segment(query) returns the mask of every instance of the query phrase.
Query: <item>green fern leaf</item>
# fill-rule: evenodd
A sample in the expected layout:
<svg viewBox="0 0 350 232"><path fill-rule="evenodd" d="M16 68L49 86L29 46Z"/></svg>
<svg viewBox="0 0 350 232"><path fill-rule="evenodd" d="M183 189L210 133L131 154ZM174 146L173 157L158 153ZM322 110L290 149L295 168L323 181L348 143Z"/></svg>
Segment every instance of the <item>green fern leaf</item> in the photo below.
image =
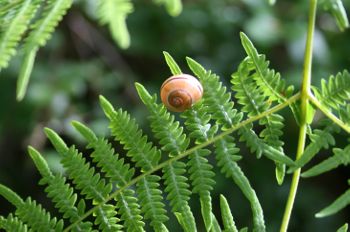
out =
<svg viewBox="0 0 350 232"><path fill-rule="evenodd" d="M335 145L335 140L332 134L333 132L338 131L339 133L339 127L335 126L332 122L328 122L326 127L322 130L315 129L312 134L309 135L311 142L305 149L300 159L298 159L295 163L296 167L292 167L288 170L288 174L293 172L297 169L302 167L306 164L323 148L328 149L330 145L333 146Z"/></svg>
<svg viewBox="0 0 350 232"><path fill-rule="evenodd" d="M100 101L102 107L106 115L110 121L110 127L113 135L117 141L124 145L124 149L127 150L127 156L129 156L143 172L152 170L159 162L161 155L160 151L149 142L147 142L147 138L139 128L134 119L131 119L129 114L121 110L115 111L113 107L105 98L101 96ZM150 224L154 227L155 231L166 231L166 227L163 223L168 220L166 213L165 206L163 203L163 199L161 190L159 190L159 183L160 177L154 175L143 178L137 185L137 190L141 204L142 210L145 214L145 218L151 220Z"/></svg>
<svg viewBox="0 0 350 232"><path fill-rule="evenodd" d="M328 83L326 80L322 79L321 84L321 90L315 87L313 87L313 91L316 97L321 103L325 105L331 109L332 108L336 110L336 111L342 106L344 106L350 97L350 74L345 70L344 69L343 73L339 73L335 76L331 75L328 81Z"/></svg>
<svg viewBox="0 0 350 232"><path fill-rule="evenodd" d="M348 165L350 162L350 144L343 149L335 148L333 150L334 155L325 160L306 171L302 173L302 177L309 177L316 176L336 168L340 165Z"/></svg>
<svg viewBox="0 0 350 232"><path fill-rule="evenodd" d="M268 68L269 64L264 55L260 55L257 51L253 44L245 34L241 31L240 35L243 46L253 66L249 71L253 71L255 73L252 76L256 82L257 87L265 96L269 97L269 101L277 101L281 103L286 101L288 97L292 94L293 87L286 88L285 82L281 78L279 73L275 73L275 71Z"/></svg>
<svg viewBox="0 0 350 232"><path fill-rule="evenodd" d="M34 50L41 46L44 46L51 36L54 30L72 4L72 0L48 0L44 8L42 13L39 17L39 19L35 21L35 23L31 25L31 31L25 41L24 50L27 52Z"/></svg>
<svg viewBox="0 0 350 232"><path fill-rule="evenodd" d="M329 216L338 212L350 204L350 189L349 189L335 200L332 204L318 212L315 216L319 218Z"/></svg>
<svg viewBox="0 0 350 232"><path fill-rule="evenodd" d="M162 147L164 151L169 153L169 157L177 156L186 150L189 144L189 140L183 133L183 128L179 126L179 122L174 122L174 116L169 114L163 105L157 103L156 96L152 97L144 87L140 84L136 83L136 88L142 101L143 101L150 113L151 128ZM187 181L187 179L184 175L186 171L185 168L186 164L181 161L175 161L163 168L165 182L166 186L165 190L168 194L167 199L169 199L172 210L177 216L180 223L186 231L196 231L195 220L188 204L189 197L191 193Z"/></svg>
<svg viewBox="0 0 350 232"><path fill-rule="evenodd" d="M244 195L250 202L253 215L254 231L265 231L265 225L263 213L260 203L253 188L251 186L248 179L244 174L239 166L238 167L237 160L241 158L235 154L239 153L239 149L235 146L234 139L231 137L227 136L223 139L222 139L215 143L216 151L216 158L218 161L217 165L221 168L221 172L225 174L226 177L231 177L240 189Z"/></svg>
<svg viewBox="0 0 350 232"><path fill-rule="evenodd" d="M48 231L62 231L63 229L63 220L57 221L56 217L51 219L50 213L43 209L41 205L39 205L34 201L29 198L27 198L27 199L19 208L17 205L16 214L23 222L27 223L30 228L34 231L43 231L41 232Z"/></svg>
<svg viewBox="0 0 350 232"><path fill-rule="evenodd" d="M94 204L98 204L100 206L95 210L96 218L95 223L99 225L99 230L110 231L120 231L121 227L118 223L119 219L115 217L116 213L114 205L108 204L104 204L112 190L112 184L106 184L105 180L101 178L99 174L96 174L94 168L90 168L90 166L74 147L68 148L62 139L52 130L48 128L45 128L45 133L58 152L62 157L61 162L66 169L70 179L72 179L77 189L81 190L81 194L85 195L85 199L92 199Z"/></svg>
<svg viewBox="0 0 350 232"><path fill-rule="evenodd" d="M166 211L164 208L162 192L159 188L160 187L159 183L161 179L159 176L153 175L149 175L140 180L137 184L137 193L141 202L142 210L145 214L145 218L151 220L150 224L154 229L154 231L159 232L164 232L168 231L164 223L168 218L166 215Z"/></svg>
<svg viewBox="0 0 350 232"><path fill-rule="evenodd" d="M127 27L126 23L126 19L129 14L133 12L133 5L131 0L99 0L98 11L98 16L100 20L103 25L108 25L113 38L121 48L128 48L130 45L130 36Z"/></svg>
<svg viewBox="0 0 350 232"><path fill-rule="evenodd" d="M337 230L337 232L347 232L348 230L348 225L346 222L344 225Z"/></svg>
<svg viewBox="0 0 350 232"><path fill-rule="evenodd" d="M59 175L55 176L52 174L46 162L37 150L29 146L28 151L37 168L42 176L43 177L40 182L41 185L48 185L45 190L48 194L48 198L49 196L55 204L55 207L63 214L63 218L69 218L69 222L73 223L81 218L80 217L86 212L79 212L75 205L77 198L77 194L73 194L74 190L67 184L65 178ZM74 231L92 231L92 222L80 222L71 229Z"/></svg>
<svg viewBox="0 0 350 232"><path fill-rule="evenodd" d="M169 66L170 70L173 75L178 75L182 73L182 72L179 66L178 65L168 52L163 51L164 56L167 64Z"/></svg>
<svg viewBox="0 0 350 232"><path fill-rule="evenodd" d="M124 159L119 159L118 154L115 154L113 149L110 144L106 140L97 138L95 134L89 128L82 124L76 121L72 123L76 130L80 132L81 136L82 134L88 142L87 148L92 148L94 150L91 155L93 162L97 163L97 166L100 167L102 172L106 173L106 177L109 177L116 186L117 187L122 187L128 183L134 175L134 169L129 167L129 164L124 164ZM121 220L123 220L125 228L132 231L143 231L144 224L142 221L142 217L140 214L140 207L135 196L134 190L130 189L126 189L116 196L117 203L117 207L120 209L119 214L121 214Z"/></svg>
<svg viewBox="0 0 350 232"><path fill-rule="evenodd" d="M63 231L63 220L57 221L56 217L52 219L50 213L45 210L42 206L38 204L34 201L29 198L25 201L24 201L14 192L6 186L0 184L0 193L5 199L11 203L17 208L15 213L20 220L28 225L28 227L34 231L42 232L51 231Z"/></svg>
<svg viewBox="0 0 350 232"><path fill-rule="evenodd" d="M1 22L0 33L0 69L7 67L12 56L16 54L16 49L24 33L27 29L30 21L34 16L39 6L39 1L27 0L17 1L17 3L13 8L7 9L7 15L3 16L3 21Z"/></svg>
<svg viewBox="0 0 350 232"><path fill-rule="evenodd" d="M213 180L214 174L212 165L210 165L206 157L212 152L206 149L197 149L194 153L190 154L188 163L190 178L193 188L192 192L200 194L199 195L201 206L201 210L206 229L208 232L212 226L212 215L211 217L212 208L210 192L213 188L215 181ZM213 137L217 130L217 126L211 127L210 122L210 116L206 112L204 107L198 102L180 116L186 119L185 124L191 138L198 144L208 141L208 139ZM168 53L164 53L166 61L173 75L181 73L181 70L173 58Z"/></svg>
<svg viewBox="0 0 350 232"><path fill-rule="evenodd" d="M152 169L158 164L161 157L161 152L153 146L152 142L147 142L147 138L139 128L134 119L131 119L129 114L121 110L115 111L113 107L104 97L100 96L100 102L103 109L106 115L110 121L110 126L112 135L115 136L115 139L124 145L124 149L127 150L127 154L136 164L136 166L141 168L143 172L148 171Z"/></svg>
<svg viewBox="0 0 350 232"><path fill-rule="evenodd" d="M7 218L0 216L0 229L4 229L5 231L26 232L28 231L27 226L26 224L25 224L20 220L16 217L15 217L11 214L9 214Z"/></svg>
<svg viewBox="0 0 350 232"><path fill-rule="evenodd" d="M198 63L191 58L187 57L187 62L189 66L192 71L200 80L204 90L203 98L206 100L202 103L207 107L208 107L207 112L212 114L212 118L216 119L218 124L222 125L222 129L225 130L230 128L234 125L238 123L242 118L242 114L237 112L237 110L232 108L234 104L231 100L231 94L226 91L226 87L223 87L217 75L213 74L209 71L207 71Z"/></svg>
<svg viewBox="0 0 350 232"><path fill-rule="evenodd" d="M220 206L222 218L224 229L225 232L238 232L238 230L233 219L233 217L227 201L225 197L222 195L220 195Z"/></svg>
<svg viewBox="0 0 350 232"><path fill-rule="evenodd" d="M218 221L213 213L211 213L212 221L212 226L210 232L220 232L222 231Z"/></svg>
<svg viewBox="0 0 350 232"><path fill-rule="evenodd" d="M341 31L343 31L347 28L349 27L349 23L346 11L341 0L321 0L320 3L324 10L328 11L332 14L335 19L338 26Z"/></svg>
<svg viewBox="0 0 350 232"><path fill-rule="evenodd" d="M24 55L23 63L22 64L17 82L17 92L16 97L18 101L21 101L24 97L26 92L30 77L33 67L37 51L37 49L34 49Z"/></svg>
<svg viewBox="0 0 350 232"><path fill-rule="evenodd" d="M215 120L217 124L222 125L221 129L225 130L230 128L239 122L242 118L242 113L237 113L237 110L233 109L233 103L229 92L228 94L225 87L223 87L217 76L207 71L198 63L191 58L187 58L187 61L190 68L200 80L203 86L204 92L203 101L203 105L207 107L207 111L211 113L211 118ZM218 161L217 165L221 167L221 171L228 177L232 177L234 181L242 191L246 198L250 201L253 214L253 218L254 226L257 231L265 231L265 226L262 208L256 195L248 180L238 165L237 162L241 157L237 155L239 151L234 142L234 138L230 136L226 136L215 143L216 158Z"/></svg>
<svg viewBox="0 0 350 232"><path fill-rule="evenodd" d="M28 36L25 40L24 49L24 59L23 64L21 67L20 74L17 83L17 100L22 100L26 92L27 87L34 63L35 57L38 50L40 46L44 46L51 36L55 28L72 3L72 0L48 0L46 5L42 13L39 17L31 26L31 30Z"/></svg>
<svg viewBox="0 0 350 232"><path fill-rule="evenodd" d="M169 14L170 15L174 17L179 15L182 11L182 1L180 0L153 0L156 4L163 5L165 5L166 9Z"/></svg>

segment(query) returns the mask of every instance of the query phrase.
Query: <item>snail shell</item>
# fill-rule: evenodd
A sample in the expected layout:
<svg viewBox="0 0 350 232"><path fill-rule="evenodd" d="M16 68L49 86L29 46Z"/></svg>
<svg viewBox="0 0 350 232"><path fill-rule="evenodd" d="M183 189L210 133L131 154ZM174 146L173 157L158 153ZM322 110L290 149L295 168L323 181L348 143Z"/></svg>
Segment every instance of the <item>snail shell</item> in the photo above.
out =
<svg viewBox="0 0 350 232"><path fill-rule="evenodd" d="M194 77L190 75L186 74L180 74L171 77L164 81L161 87L161 99L164 105L170 110L176 112L182 112L187 109L200 100L203 94L203 90L202 86L198 80Z"/></svg>

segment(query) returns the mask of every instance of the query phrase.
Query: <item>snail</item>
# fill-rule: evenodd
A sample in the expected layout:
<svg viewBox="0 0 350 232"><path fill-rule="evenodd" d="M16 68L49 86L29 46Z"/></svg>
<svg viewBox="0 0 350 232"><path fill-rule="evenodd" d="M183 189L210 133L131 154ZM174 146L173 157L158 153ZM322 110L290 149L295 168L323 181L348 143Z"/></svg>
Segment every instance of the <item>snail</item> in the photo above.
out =
<svg viewBox="0 0 350 232"><path fill-rule="evenodd" d="M171 77L164 81L161 87L161 99L164 105L170 110L176 112L182 112L190 108L194 104L200 100L203 94L203 88L199 81L194 77L190 75L186 74L180 74Z"/></svg>

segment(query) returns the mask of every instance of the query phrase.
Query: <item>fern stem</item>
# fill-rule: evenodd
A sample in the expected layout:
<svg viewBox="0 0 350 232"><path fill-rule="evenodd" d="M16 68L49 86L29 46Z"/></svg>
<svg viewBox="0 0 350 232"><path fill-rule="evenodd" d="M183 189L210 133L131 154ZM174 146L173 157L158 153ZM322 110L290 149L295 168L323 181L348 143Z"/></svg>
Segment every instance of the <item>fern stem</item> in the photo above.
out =
<svg viewBox="0 0 350 232"><path fill-rule="evenodd" d="M300 158L304 151L306 138L306 134L308 125L308 114L310 113L309 106L309 96L311 92L311 81L312 63L313 41L316 14L317 4L317 0L310 0L309 16L308 23L306 45L305 49L304 62L304 66L302 83L301 96L301 112L300 125L298 145L296 157L296 161ZM280 232L286 232L288 227L298 187L300 176L300 168L295 170L293 176L289 194L283 218L280 230Z"/></svg>
<svg viewBox="0 0 350 232"><path fill-rule="evenodd" d="M350 126L345 123L336 116L329 110L323 105L319 102L313 94L310 94L309 96L309 100L331 120L336 124L347 132L350 133Z"/></svg>
<svg viewBox="0 0 350 232"><path fill-rule="evenodd" d="M171 158L164 162L159 164L152 169L149 170L131 180L125 185L115 191L107 197L105 199L103 202L100 202L89 210L78 220L73 223L64 229L63 232L68 232L78 223L86 218L90 215L102 205L115 198L118 194L136 183L147 176L151 175L153 173L162 169L170 164L187 156L188 156L197 150L208 146L239 129L247 125L267 116L276 112L288 106L297 101L301 97L299 92L288 99L284 102L254 117L247 119L227 130L203 143L202 143L191 148L178 155Z"/></svg>

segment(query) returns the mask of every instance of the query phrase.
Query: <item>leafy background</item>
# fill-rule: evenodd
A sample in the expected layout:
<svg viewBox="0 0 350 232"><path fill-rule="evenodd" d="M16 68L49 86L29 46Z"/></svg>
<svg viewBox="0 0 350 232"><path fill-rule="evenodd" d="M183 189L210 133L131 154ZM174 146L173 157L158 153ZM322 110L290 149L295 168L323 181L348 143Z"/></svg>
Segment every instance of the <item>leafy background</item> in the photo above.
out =
<svg viewBox="0 0 350 232"><path fill-rule="evenodd" d="M265 53L270 61L272 67L280 72L287 82L299 86L302 69L303 54L307 16L307 1L278 1L273 8L264 1L256 0L239 1L229 0L212 1L208 0L197 1L193 0L184 1L184 9L181 15L175 18L168 15L165 10L144 0L135 0L135 11L128 18L127 22L131 37L131 47L122 51L113 41L106 27L99 26L93 18L93 0L88 1L76 1L73 7L64 18L46 47L42 48L39 52L29 86L27 95L22 102L16 102L15 91L16 80L21 59L13 59L9 68L0 72L0 148L0 182L15 190L23 197L30 195L49 208L53 207L47 201L42 187L37 185L39 175L28 155L26 149L29 144L44 152L49 163L56 171L61 171L58 159L46 139L42 130L46 125L61 134L67 142L80 144L80 149L85 150L81 138L75 133L70 125L72 119L86 123L100 135L108 135L107 121L98 103L98 97L101 93L117 107L127 110L136 118L146 132L150 129L145 117L147 113L137 96L134 86L135 81L142 83L153 93L157 93L163 80L170 75L161 52L167 50L186 71L185 56L189 56L197 60L205 67L220 75L224 83L228 86L231 73L235 71L240 60L244 58L244 52L240 44L239 31L245 31L254 42L260 53ZM315 219L312 215L327 205L347 189L346 181L350 176L347 168L340 168L335 171L310 179L302 179L289 231L333 231L350 219L350 207L333 216L322 219ZM350 59L349 30L341 33L330 15L319 10L315 40L313 82L317 85L320 79L349 67ZM289 187L290 175L282 187L277 186L274 176L273 164L263 159L257 161L253 155L246 155L240 164L256 190L265 211L268 231L277 231L281 220ZM218 174L216 178L216 193L213 197L215 207L219 201L219 193L223 193L230 201L231 208L239 228L249 224L251 215L248 204L238 189ZM297 134L296 126L289 113L285 112L287 126L284 129L286 141L285 148L287 154L294 158L296 140L291 139ZM12 206L0 198L0 214L5 214L10 211ZM348 136L344 133L337 138L337 144L346 144ZM318 160L329 156L329 151L323 151ZM200 212L198 202L193 201L193 206ZM350 1L344 1L345 8L350 9ZM181 231L175 227L173 231Z"/></svg>

